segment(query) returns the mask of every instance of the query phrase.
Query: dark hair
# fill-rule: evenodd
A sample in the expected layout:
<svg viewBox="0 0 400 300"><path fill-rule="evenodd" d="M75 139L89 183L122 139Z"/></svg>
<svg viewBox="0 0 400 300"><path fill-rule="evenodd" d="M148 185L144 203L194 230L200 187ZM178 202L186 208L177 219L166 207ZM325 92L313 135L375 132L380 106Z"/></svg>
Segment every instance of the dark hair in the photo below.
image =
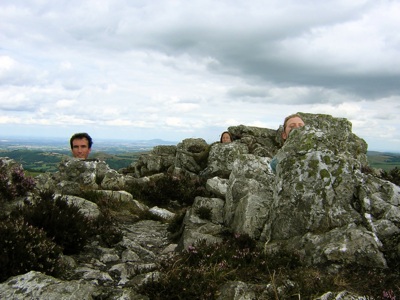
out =
<svg viewBox="0 0 400 300"><path fill-rule="evenodd" d="M220 141L222 144L222 138L224 134L228 134L230 138L231 142L233 142L233 140L232 135L227 131L225 131L221 134Z"/></svg>
<svg viewBox="0 0 400 300"><path fill-rule="evenodd" d="M72 150L73 148L73 140L77 139L81 139L86 138L88 141L88 145L90 150L93 144L92 139L89 135L90 134L84 133L75 133L70 139L70 145Z"/></svg>

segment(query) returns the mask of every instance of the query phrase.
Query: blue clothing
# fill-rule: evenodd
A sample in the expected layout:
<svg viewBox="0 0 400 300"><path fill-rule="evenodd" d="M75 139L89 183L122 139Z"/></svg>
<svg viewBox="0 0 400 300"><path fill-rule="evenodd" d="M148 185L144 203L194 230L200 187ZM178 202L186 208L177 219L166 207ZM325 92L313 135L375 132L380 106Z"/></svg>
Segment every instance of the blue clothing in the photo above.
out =
<svg viewBox="0 0 400 300"><path fill-rule="evenodd" d="M271 160L270 165L270 166L274 173L276 173L276 167L279 161L278 161L277 157L275 157Z"/></svg>

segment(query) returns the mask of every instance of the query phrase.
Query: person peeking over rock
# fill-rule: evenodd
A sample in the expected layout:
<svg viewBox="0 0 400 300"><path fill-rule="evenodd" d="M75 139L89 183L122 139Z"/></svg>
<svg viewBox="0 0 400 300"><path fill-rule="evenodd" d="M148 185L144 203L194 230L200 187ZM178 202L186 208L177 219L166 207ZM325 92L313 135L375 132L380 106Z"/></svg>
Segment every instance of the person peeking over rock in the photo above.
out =
<svg viewBox="0 0 400 300"><path fill-rule="evenodd" d="M92 144L93 144L92 139L87 133L75 133L70 139L70 141L71 151L74 158L87 159L91 150Z"/></svg>
<svg viewBox="0 0 400 300"><path fill-rule="evenodd" d="M282 130L281 136L283 140L283 142L285 142L289 136L290 132L294 129L299 128L304 126L305 124L300 115L298 114L291 114L285 118L283 126L283 132ZM275 174L276 172L276 167L279 161L277 157L276 156L271 160L270 164L271 168L272 169Z"/></svg>
<svg viewBox="0 0 400 300"><path fill-rule="evenodd" d="M229 143L233 141L231 134L227 131L224 131L221 135L220 139L220 143Z"/></svg>
<svg viewBox="0 0 400 300"><path fill-rule="evenodd" d="M284 121L283 130L281 136L284 142L285 142L288 137L291 130L296 128L303 127L305 124L300 115L298 114L294 114L287 116Z"/></svg>

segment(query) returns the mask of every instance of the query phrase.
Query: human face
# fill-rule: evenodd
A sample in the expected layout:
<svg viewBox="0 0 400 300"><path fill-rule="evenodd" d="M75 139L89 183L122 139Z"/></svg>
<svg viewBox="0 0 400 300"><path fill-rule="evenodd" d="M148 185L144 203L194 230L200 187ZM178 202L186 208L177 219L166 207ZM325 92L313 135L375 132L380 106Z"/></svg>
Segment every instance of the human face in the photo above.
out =
<svg viewBox="0 0 400 300"><path fill-rule="evenodd" d="M282 137L284 141L285 140L288 138L289 134L292 129L302 127L305 125L303 121L300 117L294 117L287 120L285 129L284 130L282 133Z"/></svg>
<svg viewBox="0 0 400 300"><path fill-rule="evenodd" d="M74 139L72 142L72 147L71 152L72 150L72 155L76 158L87 159L88 156L91 150L89 147L89 142L86 138L83 138L79 139Z"/></svg>
<svg viewBox="0 0 400 300"><path fill-rule="evenodd" d="M231 141L230 135L228 133L224 133L222 136L222 143L230 143Z"/></svg>

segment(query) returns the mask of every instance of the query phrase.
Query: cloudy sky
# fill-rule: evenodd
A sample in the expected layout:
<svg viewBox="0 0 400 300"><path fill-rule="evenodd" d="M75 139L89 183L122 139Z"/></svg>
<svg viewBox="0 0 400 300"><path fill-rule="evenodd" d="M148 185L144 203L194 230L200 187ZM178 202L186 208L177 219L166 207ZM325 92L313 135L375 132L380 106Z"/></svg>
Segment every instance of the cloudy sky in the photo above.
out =
<svg viewBox="0 0 400 300"><path fill-rule="evenodd" d="M0 5L0 136L70 137L74 132L87 131L95 138L152 139L158 138L175 141L191 137L200 137L209 142L217 141L221 132L231 126L242 124L277 129L286 115L297 112L320 113L346 118L352 122L354 133L367 141L370 150L400 152L400 1L391 0L263 0L95 0L91 1L81 0L1 0Z"/></svg>

